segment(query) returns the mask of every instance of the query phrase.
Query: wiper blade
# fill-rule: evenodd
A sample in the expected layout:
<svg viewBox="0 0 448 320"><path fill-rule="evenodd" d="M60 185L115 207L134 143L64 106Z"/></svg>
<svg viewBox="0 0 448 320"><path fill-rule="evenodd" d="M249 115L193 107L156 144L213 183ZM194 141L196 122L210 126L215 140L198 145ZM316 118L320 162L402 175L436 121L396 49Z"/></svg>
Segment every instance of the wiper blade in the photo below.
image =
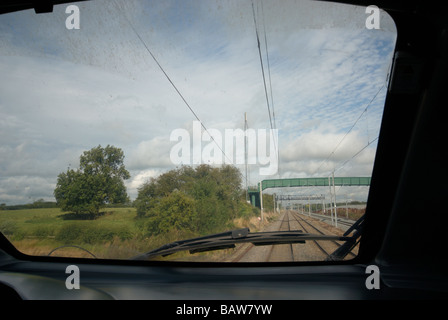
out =
<svg viewBox="0 0 448 320"><path fill-rule="evenodd" d="M326 260L329 261L340 261L344 259L353 249L358 243L360 238L362 234L363 224L365 215L364 215L356 221L344 234L343 236L348 236L353 230L353 236L349 237L350 241L347 241L343 244L330 255Z"/></svg>
<svg viewBox="0 0 448 320"><path fill-rule="evenodd" d="M320 235L310 234L297 231L258 232L252 233L248 228L244 228L206 236L178 241L164 245L158 248L137 256L131 259L138 260L143 260L159 256L166 256L181 251L189 250L191 254L199 252L234 248L236 243L251 243L256 246L280 244L305 243L305 241L314 240L325 240L348 241L352 238L343 236Z"/></svg>

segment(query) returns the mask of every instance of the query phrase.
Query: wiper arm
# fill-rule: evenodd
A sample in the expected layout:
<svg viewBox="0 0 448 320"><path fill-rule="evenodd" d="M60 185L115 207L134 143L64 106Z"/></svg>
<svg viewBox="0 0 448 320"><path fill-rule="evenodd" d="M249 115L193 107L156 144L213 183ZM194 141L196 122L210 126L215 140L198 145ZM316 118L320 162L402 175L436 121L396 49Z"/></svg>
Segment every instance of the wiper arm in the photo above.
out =
<svg viewBox="0 0 448 320"><path fill-rule="evenodd" d="M354 230L353 236L349 237L349 241L347 241L343 244L330 255L326 260L329 261L339 261L343 260L348 253L352 251L355 246L357 245L362 234L363 225L364 219L364 215L356 221L342 236L348 236Z"/></svg>
<svg viewBox="0 0 448 320"><path fill-rule="evenodd" d="M137 256L131 259L138 260L143 260L158 256L166 256L180 251L184 251L188 250L192 253L233 248L238 243L251 243L257 246L266 245L282 244L303 243L308 240L325 240L348 241L351 239L350 237L340 236L320 235L308 234L301 231L288 231L266 232L259 232L251 233L248 228L244 228L206 236L178 241L167 244L153 250Z"/></svg>

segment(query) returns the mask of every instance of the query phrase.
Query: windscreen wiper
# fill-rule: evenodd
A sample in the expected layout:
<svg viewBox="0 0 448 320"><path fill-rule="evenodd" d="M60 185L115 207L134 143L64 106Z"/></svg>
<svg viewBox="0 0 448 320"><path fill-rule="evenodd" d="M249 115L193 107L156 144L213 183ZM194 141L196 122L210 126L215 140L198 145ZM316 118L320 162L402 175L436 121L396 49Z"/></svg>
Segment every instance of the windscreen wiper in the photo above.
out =
<svg viewBox="0 0 448 320"><path fill-rule="evenodd" d="M251 233L248 228L244 228L211 235L173 242L160 247L137 256L131 259L138 260L144 260L159 256L167 256L176 252L189 250L190 254L201 252L234 248L236 243L251 243L256 246L282 244L303 243L310 240L325 240L350 241L352 237L325 235L319 235L304 233L300 231L257 232Z"/></svg>
<svg viewBox="0 0 448 320"><path fill-rule="evenodd" d="M343 244L330 255L325 259L328 261L340 261L344 259L347 254L353 250L353 249L358 243L362 234L363 224L365 215L364 215L356 221L342 236L348 236L353 231L353 236L349 237L350 241L347 241Z"/></svg>

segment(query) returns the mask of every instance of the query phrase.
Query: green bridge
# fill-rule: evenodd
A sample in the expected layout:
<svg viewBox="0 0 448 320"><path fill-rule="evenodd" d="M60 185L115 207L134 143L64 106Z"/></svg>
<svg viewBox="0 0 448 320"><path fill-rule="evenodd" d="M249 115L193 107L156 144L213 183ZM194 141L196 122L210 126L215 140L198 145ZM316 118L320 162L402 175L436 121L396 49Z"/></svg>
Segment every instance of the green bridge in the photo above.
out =
<svg viewBox="0 0 448 320"><path fill-rule="evenodd" d="M334 186L370 186L371 177L325 177L327 178L318 177L316 178L300 178L278 179L269 179L261 181L261 189L260 187L260 182L256 188L252 187L248 187L248 193L251 204L260 208L260 195L265 189L272 188L293 187Z"/></svg>

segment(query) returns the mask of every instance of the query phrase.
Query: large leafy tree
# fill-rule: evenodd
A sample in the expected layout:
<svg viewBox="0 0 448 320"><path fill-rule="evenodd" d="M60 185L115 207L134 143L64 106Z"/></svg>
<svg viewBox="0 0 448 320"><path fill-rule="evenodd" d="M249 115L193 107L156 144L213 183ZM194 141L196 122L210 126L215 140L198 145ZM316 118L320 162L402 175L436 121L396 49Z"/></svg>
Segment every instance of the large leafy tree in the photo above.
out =
<svg viewBox="0 0 448 320"><path fill-rule="evenodd" d="M152 178L141 186L138 191L138 196L135 202L138 217L146 219L146 230L152 234L167 233L175 230L185 230L201 234L213 232L227 227L230 220L239 216L248 211L251 212L250 207L242 197L241 176L238 169L232 166L225 165L219 168L203 164L194 168L186 166L166 172L156 178Z"/></svg>
<svg viewBox="0 0 448 320"><path fill-rule="evenodd" d="M104 148L101 145L83 153L80 157L80 164L78 170L69 169L65 172L59 174L54 194L58 205L63 211L70 211L78 214L83 213L98 214L100 209L108 204L124 203L130 201L123 181L130 178L129 172L125 168L124 163L124 154L122 150L113 146L108 146Z"/></svg>

